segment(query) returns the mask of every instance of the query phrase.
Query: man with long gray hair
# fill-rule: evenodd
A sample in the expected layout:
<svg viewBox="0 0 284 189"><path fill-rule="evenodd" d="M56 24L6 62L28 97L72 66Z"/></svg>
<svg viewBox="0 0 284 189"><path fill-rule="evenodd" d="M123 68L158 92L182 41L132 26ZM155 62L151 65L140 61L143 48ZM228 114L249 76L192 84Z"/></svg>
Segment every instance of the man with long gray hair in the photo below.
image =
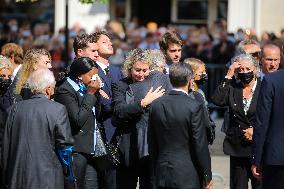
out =
<svg viewBox="0 0 284 189"><path fill-rule="evenodd" d="M31 90L34 95L30 99L19 102L12 106L8 116L5 128L3 140L2 158L5 183L9 189L15 189L20 187L24 189L46 189L51 188L64 189L64 182L63 171L57 156L55 150L60 150L71 146L73 142L67 112L64 106L56 102L49 100L54 93L55 81L53 74L47 69L39 69L32 73L28 80L28 84Z"/></svg>

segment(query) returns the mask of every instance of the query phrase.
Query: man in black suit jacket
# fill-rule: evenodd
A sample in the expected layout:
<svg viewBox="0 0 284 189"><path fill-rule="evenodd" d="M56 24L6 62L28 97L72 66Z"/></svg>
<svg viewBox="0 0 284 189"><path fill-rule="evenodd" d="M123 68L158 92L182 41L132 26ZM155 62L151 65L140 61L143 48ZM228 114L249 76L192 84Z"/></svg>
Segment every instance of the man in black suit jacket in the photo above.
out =
<svg viewBox="0 0 284 189"><path fill-rule="evenodd" d="M284 121L283 114L284 100L283 102L284 90L283 80L284 76L284 70L281 70L270 74L264 77L261 88L260 93L258 100L256 118L256 126L254 127L253 144L253 152L252 171L254 176L259 179L263 178L263 189L284 189L284 148L283 150L284 143L284 130L283 125Z"/></svg>
<svg viewBox="0 0 284 189"><path fill-rule="evenodd" d="M185 189L212 188L212 183L211 162L204 123L204 113L202 104L188 97L188 91L192 78L192 71L189 65L180 63L171 66L169 76L173 88L168 95L162 97L153 102L150 108L149 127L149 144L150 156L152 161L153 181L154 188L174 188Z"/></svg>

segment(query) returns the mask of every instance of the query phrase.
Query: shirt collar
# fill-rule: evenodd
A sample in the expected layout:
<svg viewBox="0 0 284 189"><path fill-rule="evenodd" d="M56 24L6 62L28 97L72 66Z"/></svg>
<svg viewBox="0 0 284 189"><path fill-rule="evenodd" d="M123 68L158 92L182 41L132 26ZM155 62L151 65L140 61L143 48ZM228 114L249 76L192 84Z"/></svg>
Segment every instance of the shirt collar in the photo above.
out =
<svg viewBox="0 0 284 189"><path fill-rule="evenodd" d="M14 70L12 74L11 80L12 79L13 81L15 77L22 66L22 64L21 64L17 66Z"/></svg>
<svg viewBox="0 0 284 189"><path fill-rule="evenodd" d="M173 90L185 93L187 96L188 94L188 92L184 91L186 90L175 88L171 89Z"/></svg>
<svg viewBox="0 0 284 189"><path fill-rule="evenodd" d="M105 74L106 74L105 71L106 68L110 66L108 65L110 64L106 65L102 63L97 61L96 62L101 69L102 69Z"/></svg>
<svg viewBox="0 0 284 189"><path fill-rule="evenodd" d="M73 88L76 92L80 90L80 88L78 84L68 77L67 76L67 81Z"/></svg>

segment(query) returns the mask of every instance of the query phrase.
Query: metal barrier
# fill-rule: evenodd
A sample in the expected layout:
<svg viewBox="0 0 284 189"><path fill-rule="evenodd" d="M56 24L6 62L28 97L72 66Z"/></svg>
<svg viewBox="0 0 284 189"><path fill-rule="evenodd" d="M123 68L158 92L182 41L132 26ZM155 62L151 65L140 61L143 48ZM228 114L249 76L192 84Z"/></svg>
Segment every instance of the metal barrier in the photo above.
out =
<svg viewBox="0 0 284 189"><path fill-rule="evenodd" d="M208 76L208 82L203 86L203 90L205 94L207 99L210 103L211 100L211 97L213 94L218 85L220 84L222 80L224 80L226 69L225 65L223 64L206 64L206 69Z"/></svg>
<svg viewBox="0 0 284 189"><path fill-rule="evenodd" d="M204 93L209 104L208 105L209 108L212 109L224 109L224 108L216 106L211 102L211 98L218 85L223 81L226 74L226 66L223 64L217 64L207 63L206 66L206 71L208 75L208 82L205 84L204 85L202 89Z"/></svg>

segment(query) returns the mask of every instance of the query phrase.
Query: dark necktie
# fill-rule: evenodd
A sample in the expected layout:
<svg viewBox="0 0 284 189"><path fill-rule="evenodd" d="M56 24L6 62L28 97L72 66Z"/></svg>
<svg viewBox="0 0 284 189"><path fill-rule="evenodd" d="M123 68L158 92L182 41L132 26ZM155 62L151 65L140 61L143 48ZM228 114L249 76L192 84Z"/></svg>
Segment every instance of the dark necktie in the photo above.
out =
<svg viewBox="0 0 284 189"><path fill-rule="evenodd" d="M106 76L110 78L110 74L109 65L108 67L104 69L104 70L106 74Z"/></svg>

